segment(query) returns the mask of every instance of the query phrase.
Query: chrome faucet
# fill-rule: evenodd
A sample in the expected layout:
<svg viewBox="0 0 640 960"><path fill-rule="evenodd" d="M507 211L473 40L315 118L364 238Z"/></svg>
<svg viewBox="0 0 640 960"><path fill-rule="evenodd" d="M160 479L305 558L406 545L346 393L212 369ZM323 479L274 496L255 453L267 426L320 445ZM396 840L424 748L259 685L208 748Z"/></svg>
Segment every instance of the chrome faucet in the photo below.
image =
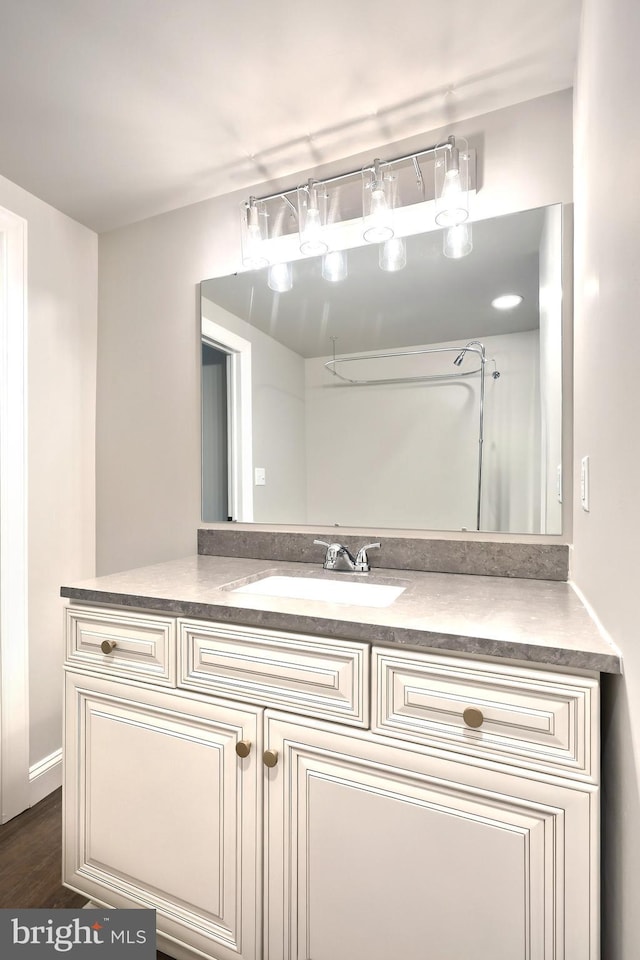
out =
<svg viewBox="0 0 640 960"><path fill-rule="evenodd" d="M337 542L329 543L315 538L314 544L321 545L327 547L323 568L329 570L343 570L355 572L368 572L370 568L366 551L375 548L380 548L380 542L367 544L360 548L355 559L348 548Z"/></svg>

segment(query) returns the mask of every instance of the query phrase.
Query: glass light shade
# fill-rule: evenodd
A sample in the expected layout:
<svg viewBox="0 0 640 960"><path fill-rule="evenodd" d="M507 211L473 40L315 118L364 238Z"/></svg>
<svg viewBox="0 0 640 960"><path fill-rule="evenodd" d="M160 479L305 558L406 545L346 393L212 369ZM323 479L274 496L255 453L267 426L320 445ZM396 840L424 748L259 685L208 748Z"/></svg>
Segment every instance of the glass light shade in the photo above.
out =
<svg viewBox="0 0 640 960"><path fill-rule="evenodd" d="M436 150L434 167L435 183L435 221L441 226L453 226L465 222L469 215L469 157L467 143L462 137Z"/></svg>
<svg viewBox="0 0 640 960"><path fill-rule="evenodd" d="M337 250L325 253L322 260L322 277L326 280L332 282L338 282L344 280L348 274L348 269L347 256L346 252Z"/></svg>
<svg viewBox="0 0 640 960"><path fill-rule="evenodd" d="M444 232L443 237L443 250L444 256L453 259L458 259L470 254L473 248L471 223L467 222L448 227Z"/></svg>
<svg viewBox="0 0 640 960"><path fill-rule="evenodd" d="M380 245L379 252L379 264L380 268L386 271L391 272L399 271L405 267L407 262L405 241L401 238L394 237Z"/></svg>
<svg viewBox="0 0 640 960"><path fill-rule="evenodd" d="M297 190L300 251L306 255L320 255L326 253L328 249L328 244L323 235L324 228L326 224L327 200L326 192L323 187L310 179L307 184Z"/></svg>
<svg viewBox="0 0 640 960"><path fill-rule="evenodd" d="M267 238L267 213L265 204L250 197L249 203L242 204L241 229L242 264L249 269L259 269L268 265L268 261L264 249L264 242Z"/></svg>
<svg viewBox="0 0 640 960"><path fill-rule="evenodd" d="M278 263L270 266L268 272L268 287L275 292L286 292L292 289L293 284L292 269L291 263Z"/></svg>
<svg viewBox="0 0 640 960"><path fill-rule="evenodd" d="M395 182L390 172L390 165L376 160L373 168L363 170L363 237L366 242L375 243L385 242L394 236L393 215L393 210L395 198Z"/></svg>

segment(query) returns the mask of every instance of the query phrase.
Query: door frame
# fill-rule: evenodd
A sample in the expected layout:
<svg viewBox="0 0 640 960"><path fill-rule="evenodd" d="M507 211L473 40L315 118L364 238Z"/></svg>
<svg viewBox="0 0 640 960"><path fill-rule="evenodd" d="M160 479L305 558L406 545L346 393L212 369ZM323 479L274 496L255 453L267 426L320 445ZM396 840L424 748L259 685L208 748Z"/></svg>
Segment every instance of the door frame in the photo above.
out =
<svg viewBox="0 0 640 960"><path fill-rule="evenodd" d="M4 823L29 807L29 686L28 661L27 539L27 221L0 206L0 822Z"/></svg>
<svg viewBox="0 0 640 960"><path fill-rule="evenodd" d="M251 342L231 332L222 326L203 316L201 320L202 340L227 355L228 373L227 389L228 407L229 512L236 522L253 522L252 443L252 390L251 367Z"/></svg>

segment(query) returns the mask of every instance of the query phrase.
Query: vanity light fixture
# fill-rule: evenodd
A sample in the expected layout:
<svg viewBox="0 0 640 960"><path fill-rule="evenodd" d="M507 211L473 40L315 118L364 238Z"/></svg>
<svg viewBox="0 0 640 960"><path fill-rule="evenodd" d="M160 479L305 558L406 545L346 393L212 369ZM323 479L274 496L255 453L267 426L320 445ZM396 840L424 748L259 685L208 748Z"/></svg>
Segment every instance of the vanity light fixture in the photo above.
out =
<svg viewBox="0 0 640 960"><path fill-rule="evenodd" d="M268 287L275 292L281 293L291 290L293 285L292 268L291 263L281 262L270 266L268 272Z"/></svg>
<svg viewBox="0 0 640 960"><path fill-rule="evenodd" d="M348 272L348 268L347 255L346 251L337 250L324 253L322 260L322 278L331 282L339 282L347 278Z"/></svg>
<svg viewBox="0 0 640 960"><path fill-rule="evenodd" d="M491 301L491 306L499 310L509 310L518 306L524 299L520 294L506 294L497 297Z"/></svg>
<svg viewBox="0 0 640 960"><path fill-rule="evenodd" d="M452 259L459 259L469 254L473 250L472 233L472 226L470 222L465 222L447 228L443 234L443 253L445 257Z"/></svg>
<svg viewBox="0 0 640 960"><path fill-rule="evenodd" d="M253 269L306 256L322 255L359 245L362 239L370 243L382 243L429 229L424 217L442 227L455 227L468 221L470 182L475 190L475 152L469 150L466 139L449 136L446 141L419 151L387 161L376 159L368 166L321 180L311 178L304 185L258 198L252 197L243 205L242 240L243 263L246 268ZM464 257L471 249L470 230L463 243L464 231L445 237L445 256ZM337 192L332 192L332 215L328 216L329 202L328 185L344 184L346 189L341 195L349 212L348 217L335 219ZM402 183L403 200L412 190L407 174L411 164L415 170L417 191L403 208L398 201L399 188ZM433 180L430 188L419 162L428 159L433 164ZM399 269L387 255L381 252L380 261L383 269ZM283 233L281 216L283 207L293 214ZM356 196L356 177L361 182L361 200Z"/></svg>

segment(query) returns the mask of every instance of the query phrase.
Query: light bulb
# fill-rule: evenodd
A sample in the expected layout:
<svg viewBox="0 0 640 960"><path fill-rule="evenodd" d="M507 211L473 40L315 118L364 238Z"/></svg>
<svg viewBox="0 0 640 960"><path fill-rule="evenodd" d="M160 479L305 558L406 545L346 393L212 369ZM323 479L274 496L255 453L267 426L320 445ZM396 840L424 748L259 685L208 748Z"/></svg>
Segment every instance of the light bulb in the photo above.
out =
<svg viewBox="0 0 640 960"><path fill-rule="evenodd" d="M318 255L326 253L329 245L323 237L323 230L326 219L326 193L323 189L319 195L317 182L310 179L305 186L298 188L298 215L300 235L300 251L306 255Z"/></svg>
<svg viewBox="0 0 640 960"><path fill-rule="evenodd" d="M458 170L451 171L448 171L445 175L445 186L443 192L443 196L450 200L456 200L459 196L462 190L460 174Z"/></svg>
<svg viewBox="0 0 640 960"><path fill-rule="evenodd" d="M406 247L404 239L395 237L380 245L379 256L379 265L381 269L390 272L394 272L403 269L406 265Z"/></svg>
<svg viewBox="0 0 640 960"><path fill-rule="evenodd" d="M249 223L247 230L248 240L253 244L261 242L261 235L259 225L256 223Z"/></svg>
<svg viewBox="0 0 640 960"><path fill-rule="evenodd" d="M466 197L463 192L460 174L458 170L445 174L443 189L440 198L440 208L435 219L438 224L444 226L454 226L462 223L467 219L469 214L466 205Z"/></svg>
<svg viewBox="0 0 640 960"><path fill-rule="evenodd" d="M371 208L372 215L383 215L388 209L388 204L385 195L383 181L378 181L374 183L371 194L372 199Z"/></svg>
<svg viewBox="0 0 640 960"><path fill-rule="evenodd" d="M310 255L318 255L326 252L328 248L328 244L322 239L322 227L319 208L308 207L306 215L306 221L300 246L301 252Z"/></svg>
<svg viewBox="0 0 640 960"><path fill-rule="evenodd" d="M275 292L286 292L292 289L293 282L292 273L292 268L291 263L278 263L270 266L268 272L268 287Z"/></svg>
<svg viewBox="0 0 640 960"><path fill-rule="evenodd" d="M345 251L331 251L324 255L322 261L322 277L326 280L332 282L339 282L345 279L348 273L347 256Z"/></svg>
<svg viewBox="0 0 640 960"><path fill-rule="evenodd" d="M381 169L381 161L375 160L373 169L363 170L363 204L364 224L363 237L366 242L375 243L383 242L393 237L394 231L392 219L393 213L390 200L391 192L391 181L390 177L385 178Z"/></svg>
<svg viewBox="0 0 640 960"><path fill-rule="evenodd" d="M263 238L258 202L252 197L246 207L243 219L242 252L243 264L249 269L259 269L267 265L268 261L264 253Z"/></svg>
<svg viewBox="0 0 640 960"><path fill-rule="evenodd" d="M363 235L366 242L383 242L393 237L393 230L389 222L389 207L382 184L375 184L371 192L371 206L369 215L367 219L368 223Z"/></svg>
<svg viewBox="0 0 640 960"><path fill-rule="evenodd" d="M255 201L250 200L247 210L247 217L248 229L250 233L255 233L256 229L260 239L259 222L258 217L259 215L257 206Z"/></svg>

